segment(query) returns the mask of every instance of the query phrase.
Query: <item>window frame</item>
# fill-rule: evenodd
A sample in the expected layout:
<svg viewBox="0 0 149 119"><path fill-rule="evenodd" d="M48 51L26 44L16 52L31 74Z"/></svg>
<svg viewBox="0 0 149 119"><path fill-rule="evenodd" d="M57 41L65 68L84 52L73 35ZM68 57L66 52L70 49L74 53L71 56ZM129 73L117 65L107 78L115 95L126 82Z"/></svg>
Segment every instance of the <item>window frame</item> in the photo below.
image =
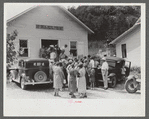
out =
<svg viewBox="0 0 149 119"><path fill-rule="evenodd" d="M73 55L73 57L77 57L78 55L77 45L77 41L73 40L69 42L69 51L72 50L76 50L76 56ZM76 48L71 48L71 42L76 42Z"/></svg>
<svg viewBox="0 0 149 119"><path fill-rule="evenodd" d="M121 44L122 57L123 58L127 58L127 51L126 42L125 44ZM124 48L125 46L125 50Z"/></svg>
<svg viewBox="0 0 149 119"><path fill-rule="evenodd" d="M20 38L19 41L19 50L21 48L20 45L21 40L24 41L22 40L27 41L27 47L21 47L28 50L27 56L24 56L19 54L19 57L29 57L29 49L28 45L29 47L28 39L24 39Z"/></svg>

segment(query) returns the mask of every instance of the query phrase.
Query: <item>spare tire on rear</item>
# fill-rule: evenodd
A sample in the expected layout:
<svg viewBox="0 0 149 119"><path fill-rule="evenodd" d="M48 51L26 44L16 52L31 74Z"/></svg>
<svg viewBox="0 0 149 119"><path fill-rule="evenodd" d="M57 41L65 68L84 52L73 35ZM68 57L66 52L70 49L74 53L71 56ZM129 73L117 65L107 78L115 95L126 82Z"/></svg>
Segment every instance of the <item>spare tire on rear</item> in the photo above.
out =
<svg viewBox="0 0 149 119"><path fill-rule="evenodd" d="M41 71L39 71L35 73L34 76L34 80L37 82L43 82L47 80L47 76L45 72Z"/></svg>

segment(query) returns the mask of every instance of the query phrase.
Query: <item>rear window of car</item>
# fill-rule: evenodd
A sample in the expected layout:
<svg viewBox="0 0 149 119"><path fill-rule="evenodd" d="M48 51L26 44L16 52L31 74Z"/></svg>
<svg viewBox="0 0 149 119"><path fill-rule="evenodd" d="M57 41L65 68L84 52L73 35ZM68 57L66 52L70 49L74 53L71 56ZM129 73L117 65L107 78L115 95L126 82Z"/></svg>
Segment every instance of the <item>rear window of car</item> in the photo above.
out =
<svg viewBox="0 0 149 119"><path fill-rule="evenodd" d="M109 68L115 68L116 64L115 62L108 61Z"/></svg>
<svg viewBox="0 0 149 119"><path fill-rule="evenodd" d="M112 61L107 61L107 62L109 66L109 68L115 68L116 64L116 62ZM100 62L101 67L104 61L102 59Z"/></svg>
<svg viewBox="0 0 149 119"><path fill-rule="evenodd" d="M45 66L45 63L43 62L37 62L33 63L33 66Z"/></svg>
<svg viewBox="0 0 149 119"><path fill-rule="evenodd" d="M33 68L38 67L49 67L49 63L47 62L28 62L27 64L27 68L30 68L35 67Z"/></svg>

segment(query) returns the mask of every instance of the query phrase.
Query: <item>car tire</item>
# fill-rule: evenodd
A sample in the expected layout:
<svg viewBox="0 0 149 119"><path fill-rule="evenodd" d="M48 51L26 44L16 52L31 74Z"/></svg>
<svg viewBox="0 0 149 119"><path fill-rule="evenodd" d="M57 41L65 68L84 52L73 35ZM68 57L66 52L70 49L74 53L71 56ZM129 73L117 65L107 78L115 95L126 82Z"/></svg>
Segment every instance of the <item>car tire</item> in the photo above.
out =
<svg viewBox="0 0 149 119"><path fill-rule="evenodd" d="M127 80L125 84L125 88L128 93L134 93L138 90L135 88L134 89L134 84L132 78L131 80Z"/></svg>
<svg viewBox="0 0 149 119"><path fill-rule="evenodd" d="M115 76L111 77L110 76L111 83L108 85L112 88L115 88L117 83L117 80Z"/></svg>
<svg viewBox="0 0 149 119"><path fill-rule="evenodd" d="M24 90L28 87L23 83L25 83L25 79L23 78L21 78L20 83L21 90L22 89Z"/></svg>
<svg viewBox="0 0 149 119"><path fill-rule="evenodd" d="M34 76L34 80L37 82L43 82L47 80L47 76L45 72L41 71L39 71L35 73Z"/></svg>

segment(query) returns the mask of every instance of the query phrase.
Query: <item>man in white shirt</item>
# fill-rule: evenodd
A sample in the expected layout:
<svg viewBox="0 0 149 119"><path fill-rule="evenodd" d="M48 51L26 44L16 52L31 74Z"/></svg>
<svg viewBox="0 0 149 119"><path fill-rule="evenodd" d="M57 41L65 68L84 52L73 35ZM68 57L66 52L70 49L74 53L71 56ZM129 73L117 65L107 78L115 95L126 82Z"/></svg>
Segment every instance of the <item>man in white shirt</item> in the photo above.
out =
<svg viewBox="0 0 149 119"><path fill-rule="evenodd" d="M102 75L104 83L104 88L105 90L108 89L108 71L109 67L107 61L106 62L106 57L103 58L104 61L101 68Z"/></svg>
<svg viewBox="0 0 149 119"><path fill-rule="evenodd" d="M89 67L91 68L95 68L95 64L94 57L91 57L91 59L89 63Z"/></svg>

